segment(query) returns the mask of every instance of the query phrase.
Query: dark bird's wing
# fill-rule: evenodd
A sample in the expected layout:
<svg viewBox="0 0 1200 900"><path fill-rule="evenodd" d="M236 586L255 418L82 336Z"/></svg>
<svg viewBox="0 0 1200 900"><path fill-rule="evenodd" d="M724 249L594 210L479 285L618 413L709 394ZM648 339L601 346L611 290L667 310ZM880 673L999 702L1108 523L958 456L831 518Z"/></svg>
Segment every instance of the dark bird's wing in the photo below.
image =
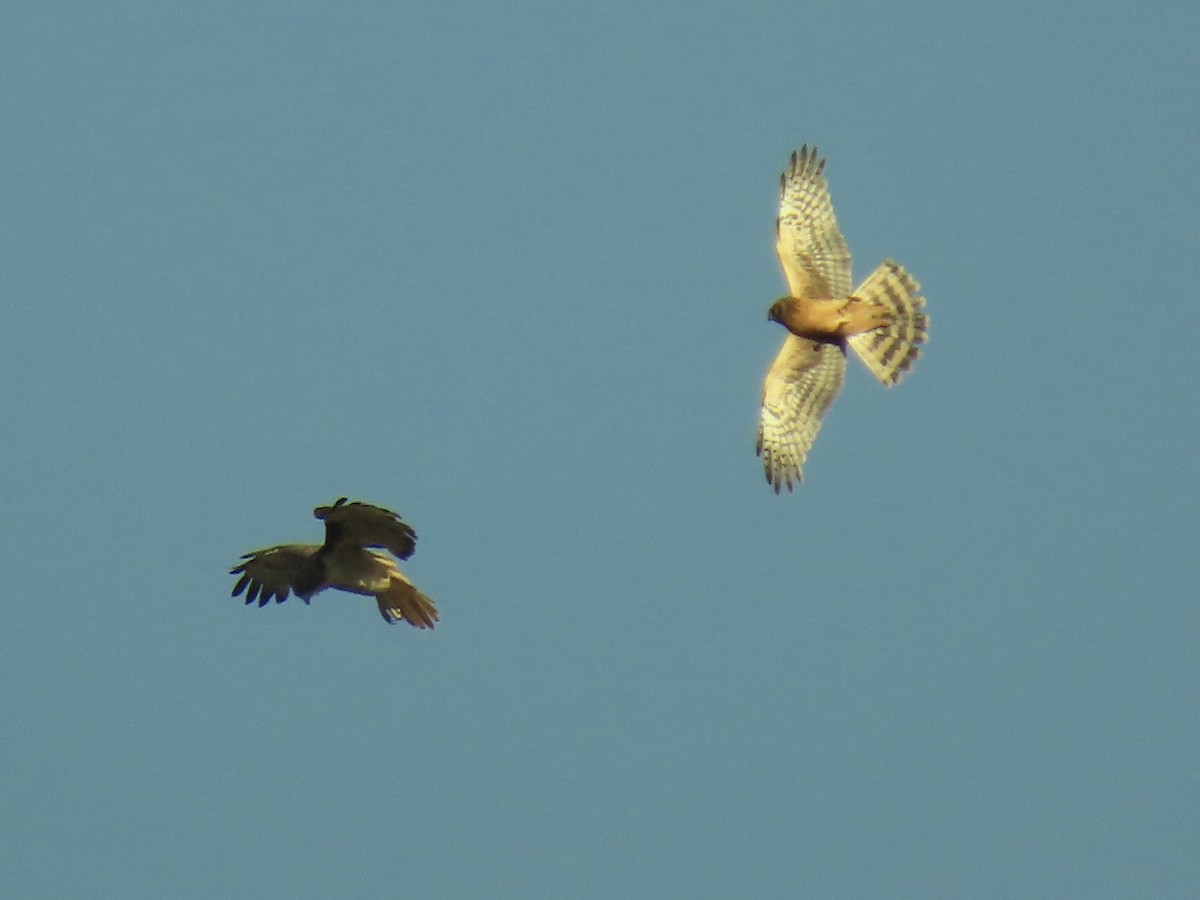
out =
<svg viewBox="0 0 1200 900"><path fill-rule="evenodd" d="M279 545L242 555L243 562L231 569L231 574L241 575L230 595L235 597L246 591L246 605L257 601L259 606L264 606L273 598L278 602L283 602L292 590L305 601L324 586L322 565L316 555L321 548L319 545Z"/></svg>
<svg viewBox="0 0 1200 900"><path fill-rule="evenodd" d="M331 506L316 507L313 516L324 521L326 528L326 547L329 552L334 552L341 546L384 548L400 559L407 559L415 552L416 532L394 512L377 506L341 498Z"/></svg>

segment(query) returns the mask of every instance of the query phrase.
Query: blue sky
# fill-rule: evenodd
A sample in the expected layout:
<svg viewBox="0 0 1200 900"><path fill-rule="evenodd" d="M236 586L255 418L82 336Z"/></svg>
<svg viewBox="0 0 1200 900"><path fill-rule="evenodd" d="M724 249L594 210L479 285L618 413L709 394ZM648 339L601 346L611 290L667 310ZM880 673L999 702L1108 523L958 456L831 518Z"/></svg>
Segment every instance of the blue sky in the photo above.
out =
<svg viewBox="0 0 1200 900"><path fill-rule="evenodd" d="M1189 4L473 4L26 4L0 33L2 238L0 360L7 505L0 878L9 897L1194 897L1200 889L1198 782L1198 220L1197 11ZM777 178L791 149L818 144L859 277L891 255L923 282L933 339L912 376L888 392L854 361L794 495L774 496L753 452L760 380L783 336L765 312L784 287L772 250ZM421 536L406 572L439 603L443 623L432 633L384 625L370 600L333 593L259 610L230 599L228 569L245 550L322 534L310 510L345 494L400 510Z"/></svg>

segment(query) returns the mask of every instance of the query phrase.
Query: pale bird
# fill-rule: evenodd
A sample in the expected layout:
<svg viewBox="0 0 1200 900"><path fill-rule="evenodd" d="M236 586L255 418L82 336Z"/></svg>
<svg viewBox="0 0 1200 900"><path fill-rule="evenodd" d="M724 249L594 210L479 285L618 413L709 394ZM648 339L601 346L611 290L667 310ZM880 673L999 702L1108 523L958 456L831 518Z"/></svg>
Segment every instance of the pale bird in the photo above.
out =
<svg viewBox="0 0 1200 900"><path fill-rule="evenodd" d="M782 173L776 249L790 293L772 304L767 317L790 330L768 372L763 387L757 445L768 481L778 494L785 483L790 492L801 480L804 463L827 411L843 385L848 345L885 386L895 385L914 364L927 337L928 321L918 282L895 262L886 259L856 290L852 291L850 252L838 227L823 173L826 161L806 145L791 155L790 166Z"/></svg>

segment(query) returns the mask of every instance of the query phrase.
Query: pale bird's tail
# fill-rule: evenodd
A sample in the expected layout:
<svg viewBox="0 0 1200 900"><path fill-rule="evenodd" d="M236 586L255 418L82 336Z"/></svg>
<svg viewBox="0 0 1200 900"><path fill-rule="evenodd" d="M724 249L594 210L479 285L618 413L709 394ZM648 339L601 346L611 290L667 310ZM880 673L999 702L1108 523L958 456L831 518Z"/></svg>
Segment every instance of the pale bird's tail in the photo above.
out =
<svg viewBox="0 0 1200 900"><path fill-rule="evenodd" d="M847 341L873 374L886 386L894 386L915 363L927 338L928 317L924 311L925 299L918 294L920 287L917 281L893 260L885 260L854 293L853 297L885 310L884 324L872 330L850 336Z"/></svg>
<svg viewBox="0 0 1200 900"><path fill-rule="evenodd" d="M399 572L392 572L390 585L383 591L376 595L379 609L384 619L390 623L402 620L417 628L433 628L440 617L431 599L422 593Z"/></svg>

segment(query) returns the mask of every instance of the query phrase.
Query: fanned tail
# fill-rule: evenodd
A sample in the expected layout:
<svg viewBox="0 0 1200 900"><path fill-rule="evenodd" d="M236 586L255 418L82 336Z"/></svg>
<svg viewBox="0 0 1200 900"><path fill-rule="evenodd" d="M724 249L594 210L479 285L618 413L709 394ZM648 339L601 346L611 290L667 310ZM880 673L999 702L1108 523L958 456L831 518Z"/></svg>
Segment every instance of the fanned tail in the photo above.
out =
<svg viewBox="0 0 1200 900"><path fill-rule="evenodd" d="M855 298L886 310L886 323L872 330L850 336L846 341L875 376L887 387L896 384L915 363L927 338L928 316L924 311L925 299L919 295L920 285L910 274L892 260L885 260L854 293Z"/></svg>
<svg viewBox="0 0 1200 900"><path fill-rule="evenodd" d="M403 619L416 628L433 628L440 617L432 600L421 592L399 572L392 572L390 585L383 591L376 595L380 613L389 624Z"/></svg>

